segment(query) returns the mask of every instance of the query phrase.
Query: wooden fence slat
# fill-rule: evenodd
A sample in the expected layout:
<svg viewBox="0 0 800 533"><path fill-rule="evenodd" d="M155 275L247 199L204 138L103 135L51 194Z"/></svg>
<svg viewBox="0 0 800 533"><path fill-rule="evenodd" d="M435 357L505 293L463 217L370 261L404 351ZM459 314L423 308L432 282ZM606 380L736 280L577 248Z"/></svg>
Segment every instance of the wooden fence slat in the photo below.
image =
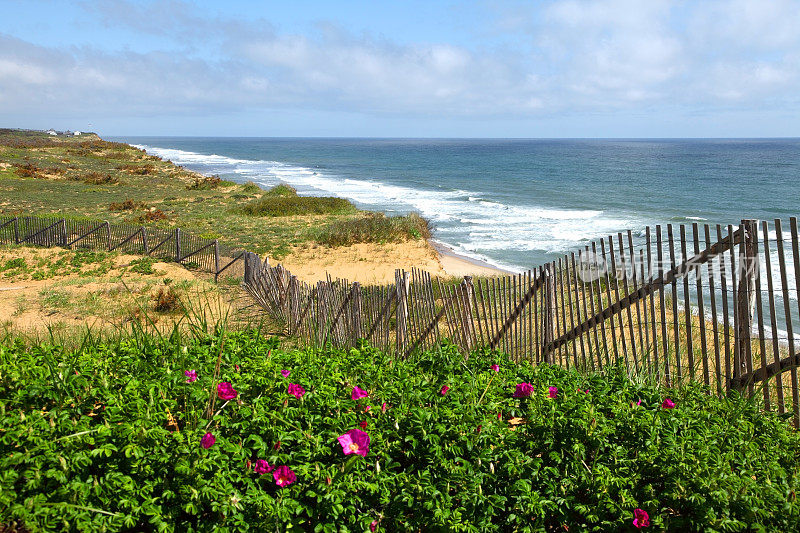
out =
<svg viewBox="0 0 800 533"><path fill-rule="evenodd" d="M682 271L683 285L684 315L685 328L686 350L690 378L694 380L696 370L695 366L693 340L693 314L691 306L688 271ZM686 232L684 224L679 224L679 233L681 252L681 262L685 261L687 254Z"/></svg>
<svg viewBox="0 0 800 533"><path fill-rule="evenodd" d="M680 319L678 305L678 300L677 283L678 275L671 279L672 311L673 341L675 370L677 382L681 383L683 379L679 325ZM671 271L676 271L676 260L674 242L673 228L672 224L667 224L667 232L668 246L670 257L670 265Z"/></svg>
<svg viewBox="0 0 800 533"><path fill-rule="evenodd" d="M609 254L611 262L611 270L614 276L614 297L615 301L619 301L620 297L619 288L619 279L617 269L617 262L615 256L615 250L612 236L608 237ZM624 322L623 317L619 314L619 330L621 340L625 367L629 373L631 368L628 355L628 349L625 335ZM626 306L626 311L628 316L629 324L632 328L632 324L630 306ZM634 369L638 367L637 359L634 350ZM625 294L628 295L627 286L627 282L623 276L625 287ZM634 343L632 329L631 330L631 343ZM621 244L621 234L619 234L620 242Z"/></svg>
<svg viewBox="0 0 800 533"><path fill-rule="evenodd" d="M791 311L791 299L789 293L786 264L783 241L782 222L777 218L775 222L776 242L781 280L781 290L784 306L785 326L787 334L787 342L790 354L795 354L795 349L793 321ZM790 381L792 388L792 410L795 426L800 425L800 399L797 392L797 368L792 366L790 370ZM796 281L800 272L797 268L798 253L796 228L790 218L790 229L792 241L792 249L795 260L795 269L794 274ZM781 413L784 411L784 407L782 377L779 372L776 377L776 383L780 396L779 404ZM774 359L776 363L779 359L778 352L774 349ZM773 322L775 319L775 313L771 310L771 315ZM794 296L800 300L800 291ZM778 340L773 340L774 348ZM767 264L768 273L771 265ZM800 288L800 281L798 281L798 288ZM772 337L778 337L774 333Z"/></svg>
<svg viewBox="0 0 800 533"><path fill-rule="evenodd" d="M761 285L760 276L756 275L754 288L756 301L759 351L761 367L767 367L765 340L765 332L762 305ZM770 265L769 233L766 220L763 222L764 238L764 245L765 257L767 268L767 281L769 294L768 296L770 304L770 315L773 319L774 325L774 299L772 277ZM764 407L767 411L771 410L771 402L768 380L763 386ZM758 232L757 227L754 233L753 246L755 257L758 257L759 249ZM773 326L773 341L777 342L776 328ZM780 398L778 404L784 403Z"/></svg>
<svg viewBox="0 0 800 533"><path fill-rule="evenodd" d="M721 364L718 325L718 319L716 293L714 270L714 263L713 258L708 263L708 278L710 301L712 316L712 331L714 347L715 377L717 393L722 394ZM705 247L709 247L711 243L710 240L710 229L708 224L704 224Z"/></svg>

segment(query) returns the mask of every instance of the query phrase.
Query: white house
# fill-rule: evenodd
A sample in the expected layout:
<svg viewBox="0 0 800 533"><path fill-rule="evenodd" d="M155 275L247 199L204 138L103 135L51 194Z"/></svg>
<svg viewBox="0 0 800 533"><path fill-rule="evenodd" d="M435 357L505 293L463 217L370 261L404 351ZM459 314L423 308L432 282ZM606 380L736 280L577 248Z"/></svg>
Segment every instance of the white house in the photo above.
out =
<svg viewBox="0 0 800 533"><path fill-rule="evenodd" d="M81 134L81 132L79 131L74 131L73 134L75 136L80 136Z"/></svg>
<svg viewBox="0 0 800 533"><path fill-rule="evenodd" d="M46 133L53 136L57 136L57 132L55 130L51 129L46 132Z"/></svg>

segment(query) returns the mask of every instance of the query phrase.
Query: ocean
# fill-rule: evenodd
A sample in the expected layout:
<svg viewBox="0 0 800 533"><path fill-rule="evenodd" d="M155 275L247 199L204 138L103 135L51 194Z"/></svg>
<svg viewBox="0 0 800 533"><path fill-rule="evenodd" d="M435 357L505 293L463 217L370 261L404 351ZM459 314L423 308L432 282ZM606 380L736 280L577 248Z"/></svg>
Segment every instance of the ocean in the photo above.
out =
<svg viewBox="0 0 800 533"><path fill-rule="evenodd" d="M253 181L265 187L287 182L303 194L341 196L361 207L393 214L417 211L432 222L434 238L456 252L513 271L526 270L580 248L589 241L631 228L638 237L647 225L690 222L738 224L741 218L772 219L800 215L800 139L533 140L214 138L185 137L115 137L192 170L240 182Z"/></svg>

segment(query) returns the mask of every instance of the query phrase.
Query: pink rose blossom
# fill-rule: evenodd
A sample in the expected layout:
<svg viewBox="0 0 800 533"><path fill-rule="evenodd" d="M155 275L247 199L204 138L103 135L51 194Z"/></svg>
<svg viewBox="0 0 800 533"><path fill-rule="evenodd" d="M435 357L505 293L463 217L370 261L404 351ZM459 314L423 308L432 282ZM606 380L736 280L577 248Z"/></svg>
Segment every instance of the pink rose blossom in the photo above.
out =
<svg viewBox="0 0 800 533"><path fill-rule="evenodd" d="M370 441L370 438L368 434L358 429L352 429L339 437L338 440L342 447L344 455L357 454L366 457Z"/></svg>
<svg viewBox="0 0 800 533"><path fill-rule="evenodd" d="M494 364L492 365L491 365L490 369L495 372L499 372L499 365L495 364Z"/></svg>
<svg viewBox="0 0 800 533"><path fill-rule="evenodd" d="M298 399L302 398L306 391L301 385L297 384L289 383L287 391L288 393L294 396Z"/></svg>
<svg viewBox="0 0 800 533"><path fill-rule="evenodd" d="M273 469L266 460L260 459L256 461L254 468L254 472L260 475L263 475L272 471Z"/></svg>
<svg viewBox="0 0 800 533"><path fill-rule="evenodd" d="M670 399L666 398L663 402L661 406L664 409L671 409L675 407L675 403Z"/></svg>
<svg viewBox="0 0 800 533"><path fill-rule="evenodd" d="M450 388L450 387L445 385L441 388L440 393L442 395L446 395Z"/></svg>
<svg viewBox="0 0 800 533"><path fill-rule="evenodd" d="M238 393L232 386L231 382L222 382L218 384L217 390L219 398L223 400L229 400L233 399L237 397Z"/></svg>
<svg viewBox="0 0 800 533"><path fill-rule="evenodd" d="M214 436L209 432L207 432L201 439L201 445L204 449L208 449L214 445L216 440Z"/></svg>
<svg viewBox="0 0 800 533"><path fill-rule="evenodd" d="M548 397L551 399L556 399L557 397L558 392L558 388L554 386L550 386L548 390Z"/></svg>
<svg viewBox="0 0 800 533"><path fill-rule="evenodd" d="M362 389L357 386L354 386L352 390L351 396L352 400L356 401L357 400L361 398L369 396L369 395L366 391Z"/></svg>
<svg viewBox="0 0 800 533"><path fill-rule="evenodd" d="M296 480L296 476L294 472L287 466L280 466L274 469L273 476L277 485L281 487L285 487L295 482Z"/></svg>
<svg viewBox="0 0 800 533"><path fill-rule="evenodd" d="M385 401L383 404L382 402L381 409L384 414L385 413L388 407Z"/></svg>
<svg viewBox="0 0 800 533"><path fill-rule="evenodd" d="M530 397L533 392L533 386L529 383L522 382L516 385L516 388L513 397L519 398Z"/></svg>
<svg viewBox="0 0 800 533"><path fill-rule="evenodd" d="M633 525L637 528L641 529L649 526L650 524L649 516L647 512L639 508L634 510L634 516Z"/></svg>
<svg viewBox="0 0 800 533"><path fill-rule="evenodd" d="M187 379L186 378L186 383L191 383L197 380L197 374L196 370L186 370L184 373Z"/></svg>
<svg viewBox="0 0 800 533"><path fill-rule="evenodd" d="M284 369L285 370L281 370L281 374L284 378L288 378L290 376L291 372L291 371Z"/></svg>

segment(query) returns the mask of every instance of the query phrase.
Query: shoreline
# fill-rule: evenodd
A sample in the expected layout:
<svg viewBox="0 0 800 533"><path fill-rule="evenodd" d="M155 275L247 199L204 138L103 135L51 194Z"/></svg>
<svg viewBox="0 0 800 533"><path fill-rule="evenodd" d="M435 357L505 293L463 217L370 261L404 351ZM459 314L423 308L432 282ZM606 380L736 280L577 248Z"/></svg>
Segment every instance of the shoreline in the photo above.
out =
<svg viewBox="0 0 800 533"><path fill-rule="evenodd" d="M440 264L447 275L460 277L468 275L484 277L509 275L515 272L497 267L486 262L458 253L443 243L432 238L427 241L437 254Z"/></svg>

